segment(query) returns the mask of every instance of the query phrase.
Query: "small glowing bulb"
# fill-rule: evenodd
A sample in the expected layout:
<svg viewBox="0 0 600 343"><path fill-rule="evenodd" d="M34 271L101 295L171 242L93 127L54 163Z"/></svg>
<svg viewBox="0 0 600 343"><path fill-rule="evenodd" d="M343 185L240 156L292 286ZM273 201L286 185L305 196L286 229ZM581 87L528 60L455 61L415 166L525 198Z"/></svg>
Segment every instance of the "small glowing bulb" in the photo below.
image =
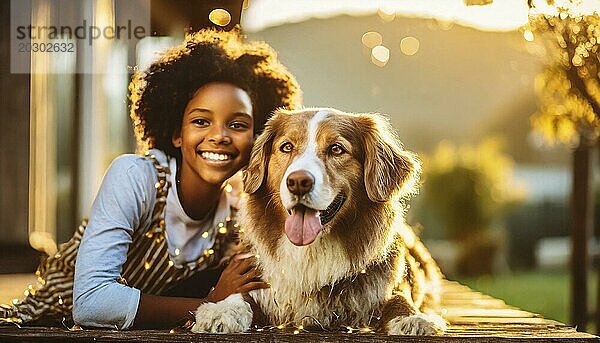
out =
<svg viewBox="0 0 600 343"><path fill-rule="evenodd" d="M297 328L300 330L303 330L304 329L303 325L301 325Z"/></svg>
<svg viewBox="0 0 600 343"><path fill-rule="evenodd" d="M361 274L366 274L366 270L364 269L362 269L361 272Z"/></svg>
<svg viewBox="0 0 600 343"><path fill-rule="evenodd" d="M524 39L529 42L535 41L534 40L534 35L532 31L530 30L525 30L523 34Z"/></svg>
<svg viewBox="0 0 600 343"><path fill-rule="evenodd" d="M178 248L176 248L174 252L177 257L180 253L180 249Z"/></svg>
<svg viewBox="0 0 600 343"><path fill-rule="evenodd" d="M295 330L294 329L293 334L299 334L299 330Z"/></svg>
<svg viewBox="0 0 600 343"><path fill-rule="evenodd" d="M222 228L218 228L220 229L218 230L220 234L225 234L227 231L228 230L224 227L220 227Z"/></svg>
<svg viewBox="0 0 600 343"><path fill-rule="evenodd" d="M209 256L210 255L214 254L214 250L213 249L209 249L208 252Z"/></svg>
<svg viewBox="0 0 600 343"><path fill-rule="evenodd" d="M147 260L144 264L144 268L147 270L149 270L151 266L151 265Z"/></svg>
<svg viewBox="0 0 600 343"><path fill-rule="evenodd" d="M225 191L229 193L232 192L233 188L231 184L227 184L225 187Z"/></svg>
<svg viewBox="0 0 600 343"><path fill-rule="evenodd" d="M175 332L174 328L173 330L172 328L169 332L169 333L174 334Z"/></svg>
<svg viewBox="0 0 600 343"><path fill-rule="evenodd" d="M207 238L209 236L208 232L204 232L202 235L203 238Z"/></svg>
<svg viewBox="0 0 600 343"><path fill-rule="evenodd" d="M278 329L282 329L285 327L283 326L285 325L281 324L277 326Z"/></svg>

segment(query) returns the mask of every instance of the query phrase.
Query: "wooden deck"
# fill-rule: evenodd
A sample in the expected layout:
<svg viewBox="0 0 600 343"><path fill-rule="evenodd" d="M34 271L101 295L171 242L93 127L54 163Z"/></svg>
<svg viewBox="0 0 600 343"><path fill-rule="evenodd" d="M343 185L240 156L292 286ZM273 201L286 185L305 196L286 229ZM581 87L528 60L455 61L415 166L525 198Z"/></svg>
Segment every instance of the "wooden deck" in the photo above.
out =
<svg viewBox="0 0 600 343"><path fill-rule="evenodd" d="M442 316L450 323L449 329L443 336L429 337L392 336L368 333L357 333L337 332L315 333L301 332L297 334L287 331L275 329L241 334L224 335L208 334L195 334L182 330L142 330L120 331L98 330L71 330L63 328L32 327L28 328L0 327L0 342L8 341L25 342L243 342L247 343L256 342L416 342L581 342L600 342L600 338L586 333L578 332L574 329L556 321L544 319L539 315L508 306L501 300L484 295L452 281L445 281L443 289Z"/></svg>

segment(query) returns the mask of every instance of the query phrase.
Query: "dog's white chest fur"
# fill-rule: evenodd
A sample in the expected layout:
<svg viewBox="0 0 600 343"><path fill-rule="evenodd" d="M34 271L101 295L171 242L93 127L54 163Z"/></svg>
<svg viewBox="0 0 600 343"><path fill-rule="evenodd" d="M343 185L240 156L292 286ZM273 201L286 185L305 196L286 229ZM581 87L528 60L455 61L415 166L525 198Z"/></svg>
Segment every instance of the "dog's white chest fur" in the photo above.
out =
<svg viewBox="0 0 600 343"><path fill-rule="evenodd" d="M360 273L349 261L340 244L336 241L319 239L309 246L299 247L293 245L283 236L279 243L278 256L277 260L268 255L260 257L260 264L263 269L263 279L271 283L271 288L251 292L250 294L272 321L281 324L289 324L309 326L316 325L327 327L334 321L348 312L353 312L356 324L368 322L371 314L367 309L375 308L384 302L391 290L390 285L384 282L373 282L374 287L370 293L366 294L361 304L350 304L344 301L345 297L344 290L338 282ZM328 305L324 306L324 294ZM364 274L360 277L369 277Z"/></svg>

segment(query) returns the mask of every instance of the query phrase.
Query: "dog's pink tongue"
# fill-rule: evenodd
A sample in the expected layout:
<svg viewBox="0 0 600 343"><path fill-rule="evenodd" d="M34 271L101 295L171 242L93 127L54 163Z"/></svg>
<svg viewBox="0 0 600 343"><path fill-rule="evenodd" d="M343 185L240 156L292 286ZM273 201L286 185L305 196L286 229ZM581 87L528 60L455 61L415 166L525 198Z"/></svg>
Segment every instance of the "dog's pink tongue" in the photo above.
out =
<svg viewBox="0 0 600 343"><path fill-rule="evenodd" d="M292 214L287 217L285 224L285 231L288 238L294 245L301 246L308 245L314 241L322 228L318 212L314 210L303 207L293 209Z"/></svg>

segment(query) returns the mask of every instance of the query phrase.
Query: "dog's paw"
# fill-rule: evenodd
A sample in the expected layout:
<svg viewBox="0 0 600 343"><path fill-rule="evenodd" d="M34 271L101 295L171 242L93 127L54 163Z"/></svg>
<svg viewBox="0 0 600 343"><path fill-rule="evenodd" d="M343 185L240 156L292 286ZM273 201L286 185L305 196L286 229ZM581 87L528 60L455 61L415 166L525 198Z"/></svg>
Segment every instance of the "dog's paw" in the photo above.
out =
<svg viewBox="0 0 600 343"><path fill-rule="evenodd" d="M440 316L433 314L426 314L421 313L405 317L399 316L394 318L388 322L387 327L388 334L393 335L435 335L446 330L446 322Z"/></svg>
<svg viewBox="0 0 600 343"><path fill-rule="evenodd" d="M241 294L237 293L231 295L225 299L216 303L206 303L198 307L195 317L196 321L190 331L197 333L236 333L248 331L251 326L253 317L253 313L250 306L243 298Z"/></svg>

